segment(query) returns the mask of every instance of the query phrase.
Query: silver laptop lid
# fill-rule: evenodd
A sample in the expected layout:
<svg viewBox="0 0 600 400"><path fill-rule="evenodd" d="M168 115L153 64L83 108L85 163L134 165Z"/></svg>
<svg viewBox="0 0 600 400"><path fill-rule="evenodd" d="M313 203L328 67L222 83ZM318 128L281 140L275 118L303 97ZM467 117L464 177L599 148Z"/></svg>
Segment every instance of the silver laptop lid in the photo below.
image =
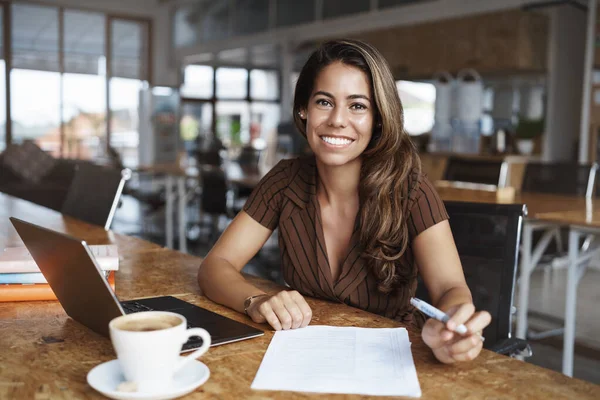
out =
<svg viewBox="0 0 600 400"><path fill-rule="evenodd" d="M114 318L124 314L123 310L85 242L67 235L12 217L10 220L67 314L76 321L105 336L109 336L108 323Z"/></svg>

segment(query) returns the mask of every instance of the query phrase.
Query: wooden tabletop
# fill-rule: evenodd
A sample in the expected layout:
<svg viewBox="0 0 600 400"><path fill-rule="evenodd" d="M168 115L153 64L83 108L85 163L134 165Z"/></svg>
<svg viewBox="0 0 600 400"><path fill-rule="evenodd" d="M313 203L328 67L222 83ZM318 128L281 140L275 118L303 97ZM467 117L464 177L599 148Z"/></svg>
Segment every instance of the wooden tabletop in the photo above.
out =
<svg viewBox="0 0 600 400"><path fill-rule="evenodd" d="M86 375L91 368L115 357L110 341L67 318L59 303L49 302L0 303L0 399L43 399L104 398L86 384ZM231 318L266 330L267 326L254 324L245 316L210 301L201 295L195 279L200 258L163 248L145 241L116 234L63 216L53 211L0 193L0 243L5 247L21 244L7 217L16 216L84 239L90 244L117 244L120 255L120 268L116 278L116 293L121 300L148 296L173 295ZM443 365L437 362L420 338L419 332L409 330L414 359L424 399L474 398L571 399L600 399L600 386L567 377L558 373L484 350L474 362L455 365ZM273 333L269 331L262 337L211 348L201 360L210 368L211 378L187 399L226 399L249 398L274 399L327 398L352 399L360 396L306 394L285 392L253 391L250 387ZM400 323L346 305L308 298L314 314L312 324L369 327L399 327ZM280 287L265 280L248 278L268 292L279 291Z"/></svg>
<svg viewBox="0 0 600 400"><path fill-rule="evenodd" d="M458 185L450 183L446 181L439 181L435 183L436 190L444 201L456 201L479 202L505 204L526 204L528 211L528 217L535 219L544 219L552 217L554 222L568 223L569 217L563 221L559 220L559 215L568 212L573 216L579 213L584 216L591 211L600 217L600 200L592 201L587 201L584 197L528 192L515 193L514 191L499 189L493 186L487 185ZM579 221L586 221L584 218Z"/></svg>
<svg viewBox="0 0 600 400"><path fill-rule="evenodd" d="M600 210L596 209L589 209L585 210L575 210L541 213L537 215L538 219L545 221L568 225L577 226L596 229L600 229Z"/></svg>

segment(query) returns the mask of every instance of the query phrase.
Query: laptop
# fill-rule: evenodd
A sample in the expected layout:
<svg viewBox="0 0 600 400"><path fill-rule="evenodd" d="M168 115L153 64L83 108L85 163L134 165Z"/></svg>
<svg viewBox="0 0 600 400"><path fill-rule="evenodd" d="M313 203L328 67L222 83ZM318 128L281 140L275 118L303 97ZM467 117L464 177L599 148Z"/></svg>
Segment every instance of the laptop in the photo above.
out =
<svg viewBox="0 0 600 400"><path fill-rule="evenodd" d="M188 328L201 327L211 334L211 346L219 345L261 336L264 332L171 296L154 297L120 302L109 285L85 241L12 217L10 220L67 314L74 320L102 335L109 337L108 323L114 318L126 314L144 311L168 311L177 313L187 317ZM202 338L193 337L182 346L182 352L192 351L202 345Z"/></svg>

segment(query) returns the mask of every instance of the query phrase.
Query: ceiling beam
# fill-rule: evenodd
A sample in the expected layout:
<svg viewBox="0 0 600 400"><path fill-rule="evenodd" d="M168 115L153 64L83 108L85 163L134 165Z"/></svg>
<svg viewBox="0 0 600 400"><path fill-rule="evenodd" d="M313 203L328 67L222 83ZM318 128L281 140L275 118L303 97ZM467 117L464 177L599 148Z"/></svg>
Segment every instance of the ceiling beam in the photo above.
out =
<svg viewBox="0 0 600 400"><path fill-rule="evenodd" d="M310 23L287 28L280 28L256 34L240 36L178 49L174 49L177 62L185 62L187 57L204 53L215 53L223 50L265 44L289 43L296 44L308 41L331 37L337 37L398 26L409 25L444 19L499 11L520 8L538 2L533 0L434 0L426 2L410 4L389 9L373 11L335 19Z"/></svg>

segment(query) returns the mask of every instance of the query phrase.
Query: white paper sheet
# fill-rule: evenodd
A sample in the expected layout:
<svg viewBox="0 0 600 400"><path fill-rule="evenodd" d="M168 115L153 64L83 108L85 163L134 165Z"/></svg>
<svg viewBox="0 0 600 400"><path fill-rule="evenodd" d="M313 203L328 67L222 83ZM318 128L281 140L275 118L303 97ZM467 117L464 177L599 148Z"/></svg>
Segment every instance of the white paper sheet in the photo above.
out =
<svg viewBox="0 0 600 400"><path fill-rule="evenodd" d="M411 344L405 328L393 328L375 329L346 327L310 326L302 329L281 331L275 333L252 384L252 389L328 393L421 397L421 392L410 348Z"/></svg>

